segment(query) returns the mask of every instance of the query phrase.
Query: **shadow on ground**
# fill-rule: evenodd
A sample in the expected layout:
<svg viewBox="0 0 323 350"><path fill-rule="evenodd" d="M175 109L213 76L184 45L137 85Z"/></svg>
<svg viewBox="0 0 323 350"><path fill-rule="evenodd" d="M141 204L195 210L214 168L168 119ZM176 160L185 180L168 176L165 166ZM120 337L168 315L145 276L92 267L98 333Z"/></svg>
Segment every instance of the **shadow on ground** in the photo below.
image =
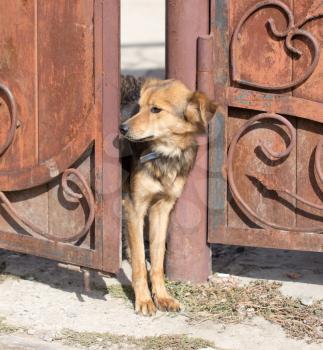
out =
<svg viewBox="0 0 323 350"><path fill-rule="evenodd" d="M214 245L213 250L213 272L233 275L243 277L247 277L255 279L266 279L282 281L296 281L300 283L305 283L321 285L323 289L323 254L314 252L306 252L283 250L248 247L241 247L221 245Z"/></svg>
<svg viewBox="0 0 323 350"><path fill-rule="evenodd" d="M85 293L83 282L83 272L79 267L67 265L46 259L28 255L10 252L4 250L0 250L0 256L1 276L2 280L6 278L18 278L37 282L45 284L53 288L62 290L70 293L74 293L80 301L84 301L83 296L86 295L92 298L105 300L104 296L107 292L103 274L91 270L91 285L92 289L90 293ZM127 277L125 276L123 282L127 282Z"/></svg>

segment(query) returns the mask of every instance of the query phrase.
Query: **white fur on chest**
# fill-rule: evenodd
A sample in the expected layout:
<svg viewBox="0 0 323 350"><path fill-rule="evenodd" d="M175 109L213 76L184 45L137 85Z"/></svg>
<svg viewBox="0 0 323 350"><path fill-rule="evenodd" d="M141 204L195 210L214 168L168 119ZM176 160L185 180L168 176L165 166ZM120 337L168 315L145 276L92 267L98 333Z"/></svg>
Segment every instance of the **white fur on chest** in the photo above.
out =
<svg viewBox="0 0 323 350"><path fill-rule="evenodd" d="M177 147L174 147L170 145L164 144L160 144L153 147L153 149L154 151L159 153L165 156L174 157L179 157L181 154L181 149Z"/></svg>

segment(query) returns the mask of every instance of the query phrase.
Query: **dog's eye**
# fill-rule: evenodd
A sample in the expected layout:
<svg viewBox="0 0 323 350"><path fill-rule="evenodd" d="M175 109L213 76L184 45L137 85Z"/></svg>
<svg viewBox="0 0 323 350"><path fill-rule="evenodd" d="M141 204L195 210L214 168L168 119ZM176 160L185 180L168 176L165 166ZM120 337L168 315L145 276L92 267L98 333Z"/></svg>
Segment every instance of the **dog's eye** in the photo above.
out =
<svg viewBox="0 0 323 350"><path fill-rule="evenodd" d="M152 107L151 110L152 113L157 113L161 112L161 109L157 107Z"/></svg>

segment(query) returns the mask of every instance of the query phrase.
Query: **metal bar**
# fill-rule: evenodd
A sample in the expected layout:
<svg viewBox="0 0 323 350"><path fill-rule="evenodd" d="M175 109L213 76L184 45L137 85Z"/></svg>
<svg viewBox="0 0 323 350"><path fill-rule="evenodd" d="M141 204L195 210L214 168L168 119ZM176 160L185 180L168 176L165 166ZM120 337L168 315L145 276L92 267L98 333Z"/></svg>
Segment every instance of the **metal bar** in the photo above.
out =
<svg viewBox="0 0 323 350"><path fill-rule="evenodd" d="M215 100L219 106L215 117L209 125L209 155L208 178L208 230L212 231L227 225L227 189L226 166L227 140L228 108L226 98L226 90L230 83L229 64L229 2L221 0L212 1L211 16L211 29L214 39L214 88Z"/></svg>
<svg viewBox="0 0 323 350"><path fill-rule="evenodd" d="M100 270L102 261L98 259L95 251L91 249L71 245L58 242L52 242L50 245L47 240L41 239L37 241L37 247L35 250L35 238L27 235L18 235L15 233L0 231L0 248L37 256L81 266L85 266Z"/></svg>
<svg viewBox="0 0 323 350"><path fill-rule="evenodd" d="M166 266L167 277L174 280L189 280L193 282L205 281L211 272L211 263L210 250L207 244L207 174L206 141L200 148L195 166L191 173L182 195L177 204L171 221L167 247ZM167 0L166 5L167 26L166 51L167 78L181 79L190 89L195 90L197 81L197 40L199 36L209 34L209 0ZM187 219L192 217L192 209L196 214L193 221Z"/></svg>
<svg viewBox="0 0 323 350"><path fill-rule="evenodd" d="M203 35L198 38L197 45L197 67L198 71L197 74L197 89L207 95L209 99L214 99L214 91L213 70L214 66L213 59L213 39L212 35Z"/></svg>
<svg viewBox="0 0 323 350"><path fill-rule="evenodd" d="M87 295L88 294L91 292L91 270L85 267L81 267L81 271L83 276L83 285L84 291Z"/></svg>
<svg viewBox="0 0 323 350"><path fill-rule="evenodd" d="M232 87L227 88L227 102L229 106L246 109L277 113L310 120L323 123L323 103L313 101L288 95L280 95L276 94L259 92L250 90L246 90Z"/></svg>
<svg viewBox="0 0 323 350"><path fill-rule="evenodd" d="M102 116L103 110L103 3L99 0L95 0L93 4L94 24L94 44L95 48L94 57L94 95L96 119L96 126L95 130L96 134L95 144L94 144L91 162L94 166L91 170L91 184L95 189L95 193L96 208L95 219L89 242L91 248L96 250L97 256L101 261L101 268L102 270L104 249L103 244L103 238L104 234L102 221L103 211L103 180L102 176L103 168L103 137L102 130L103 120Z"/></svg>
<svg viewBox="0 0 323 350"><path fill-rule="evenodd" d="M248 229L228 227L209 232L209 242L212 243L227 244L259 247L281 249L297 250L304 251L323 252L323 234L317 233L306 233L302 232L273 230L255 229L252 228Z"/></svg>
<svg viewBox="0 0 323 350"><path fill-rule="evenodd" d="M120 0L103 0L103 11L102 15L103 23L103 117L102 121L103 153L103 170L102 174L103 190L103 211L102 215L103 235L103 271L118 272L121 263L121 169L119 161L119 147L115 145L118 130L120 113L120 7Z"/></svg>
<svg viewBox="0 0 323 350"><path fill-rule="evenodd" d="M175 78L184 82L190 89L196 89L197 50L197 38L202 35L209 34L209 0L166 0L166 74L168 78Z"/></svg>

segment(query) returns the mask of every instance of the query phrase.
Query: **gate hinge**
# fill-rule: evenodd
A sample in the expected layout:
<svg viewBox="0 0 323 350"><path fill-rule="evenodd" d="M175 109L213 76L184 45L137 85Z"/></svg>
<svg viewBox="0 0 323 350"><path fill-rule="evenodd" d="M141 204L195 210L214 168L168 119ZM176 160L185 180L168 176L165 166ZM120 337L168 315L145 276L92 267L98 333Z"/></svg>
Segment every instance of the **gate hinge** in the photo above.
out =
<svg viewBox="0 0 323 350"><path fill-rule="evenodd" d="M204 92L212 101L214 98L214 86L213 71L214 67L213 60L213 35L204 35L199 37L198 36L197 45L197 89L202 92Z"/></svg>

